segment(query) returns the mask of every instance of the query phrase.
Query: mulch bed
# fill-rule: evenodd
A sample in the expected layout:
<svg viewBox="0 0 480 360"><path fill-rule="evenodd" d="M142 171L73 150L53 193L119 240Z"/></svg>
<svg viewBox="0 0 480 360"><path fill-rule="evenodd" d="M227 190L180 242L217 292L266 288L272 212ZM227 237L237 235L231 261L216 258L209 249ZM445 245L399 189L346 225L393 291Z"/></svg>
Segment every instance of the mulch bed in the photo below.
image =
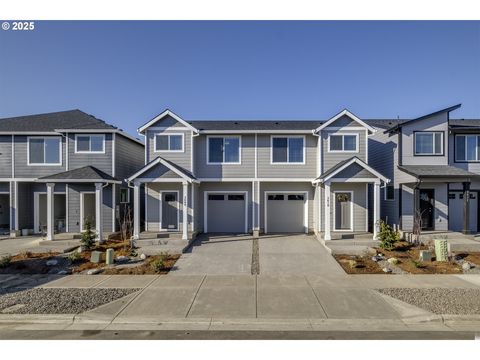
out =
<svg viewBox="0 0 480 360"><path fill-rule="evenodd" d="M182 255L169 255L165 261L165 265L164 269L158 272L154 271L151 265L152 262L160 258L158 254L157 256L150 256L140 265L132 267L133 266L123 267L105 268L102 273L106 275L144 275L153 274L151 275L167 274L174 266L176 262L180 257Z"/></svg>
<svg viewBox="0 0 480 360"><path fill-rule="evenodd" d="M340 255L334 255L334 257L344 270L347 274L385 274L377 263L371 260L371 257L362 256L348 255L338 254ZM351 259L355 261L359 264L355 267L351 267L349 263Z"/></svg>

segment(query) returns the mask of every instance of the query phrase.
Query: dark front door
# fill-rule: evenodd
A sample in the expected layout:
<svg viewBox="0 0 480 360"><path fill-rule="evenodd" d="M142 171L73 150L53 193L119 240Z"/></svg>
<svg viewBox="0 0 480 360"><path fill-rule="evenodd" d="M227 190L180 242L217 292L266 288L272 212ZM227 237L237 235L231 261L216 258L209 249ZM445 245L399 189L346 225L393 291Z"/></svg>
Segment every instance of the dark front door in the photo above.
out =
<svg viewBox="0 0 480 360"><path fill-rule="evenodd" d="M434 190L432 189L420 189L420 208L422 223L422 230L434 230L434 211L435 207Z"/></svg>
<svg viewBox="0 0 480 360"><path fill-rule="evenodd" d="M178 201L176 192L162 192L161 211L161 228L168 230L178 230Z"/></svg>

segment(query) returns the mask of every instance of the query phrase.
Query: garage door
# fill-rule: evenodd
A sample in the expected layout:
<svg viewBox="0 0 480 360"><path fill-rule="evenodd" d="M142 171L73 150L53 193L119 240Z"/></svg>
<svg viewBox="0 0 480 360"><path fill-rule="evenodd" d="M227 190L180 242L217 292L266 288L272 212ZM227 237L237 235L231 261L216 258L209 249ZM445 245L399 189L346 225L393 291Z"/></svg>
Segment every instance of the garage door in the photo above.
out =
<svg viewBox="0 0 480 360"><path fill-rule="evenodd" d="M451 191L449 194L449 230L454 231L463 231L463 192L455 192ZM470 192L470 230L473 232L477 232L477 214L478 194L475 192Z"/></svg>
<svg viewBox="0 0 480 360"><path fill-rule="evenodd" d="M305 205L306 199L305 194L291 193L269 193L267 196L267 215L266 232L271 233L300 233L305 232Z"/></svg>
<svg viewBox="0 0 480 360"><path fill-rule="evenodd" d="M207 232L216 233L246 233L246 201L245 194L233 193L209 193L207 196Z"/></svg>

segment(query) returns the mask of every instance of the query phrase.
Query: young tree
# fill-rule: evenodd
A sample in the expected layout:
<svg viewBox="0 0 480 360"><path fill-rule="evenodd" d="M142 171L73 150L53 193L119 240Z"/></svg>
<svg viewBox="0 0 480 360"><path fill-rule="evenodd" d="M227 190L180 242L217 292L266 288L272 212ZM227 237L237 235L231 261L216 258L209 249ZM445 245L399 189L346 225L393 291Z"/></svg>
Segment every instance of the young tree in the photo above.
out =
<svg viewBox="0 0 480 360"><path fill-rule="evenodd" d="M96 236L95 231L92 230L91 220L88 217L85 221L84 226L84 231L82 232L81 245L87 247L85 248L89 249L94 246Z"/></svg>

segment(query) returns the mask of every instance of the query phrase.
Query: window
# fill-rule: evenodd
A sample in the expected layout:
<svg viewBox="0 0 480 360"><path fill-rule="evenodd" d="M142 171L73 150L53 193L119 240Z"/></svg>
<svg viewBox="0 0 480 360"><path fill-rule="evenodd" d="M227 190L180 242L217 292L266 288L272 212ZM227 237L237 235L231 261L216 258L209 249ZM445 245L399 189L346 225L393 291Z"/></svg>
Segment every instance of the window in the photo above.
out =
<svg viewBox="0 0 480 360"><path fill-rule="evenodd" d="M414 132L414 141L415 145L414 154L417 155L443 155L443 132Z"/></svg>
<svg viewBox="0 0 480 360"><path fill-rule="evenodd" d="M304 195L288 195L288 200L298 200L303 201L304 199Z"/></svg>
<svg viewBox="0 0 480 360"><path fill-rule="evenodd" d="M456 194L454 193L449 193L449 194L448 198L453 200L456 199Z"/></svg>
<svg viewBox="0 0 480 360"><path fill-rule="evenodd" d="M244 200L244 195L228 195L228 200Z"/></svg>
<svg viewBox="0 0 480 360"><path fill-rule="evenodd" d="M455 161L460 162L471 162L480 161L480 135L455 135Z"/></svg>
<svg viewBox="0 0 480 360"><path fill-rule="evenodd" d="M155 137L155 152L183 152L184 134L156 134Z"/></svg>
<svg viewBox="0 0 480 360"><path fill-rule="evenodd" d="M61 138L57 137L49 137L41 138L36 137L32 138L28 138L28 165L61 165Z"/></svg>
<svg viewBox="0 0 480 360"><path fill-rule="evenodd" d="M329 152L359 152L357 147L358 143L358 134L342 134L340 135L330 135L328 139L329 139Z"/></svg>
<svg viewBox="0 0 480 360"><path fill-rule="evenodd" d="M219 200L223 201L224 199L224 195L209 195L208 198L210 200Z"/></svg>
<svg viewBox="0 0 480 360"><path fill-rule="evenodd" d="M240 139L239 135L234 137L208 137L207 148L208 158L207 164L240 164Z"/></svg>
<svg viewBox="0 0 480 360"><path fill-rule="evenodd" d="M394 195L394 185L392 184L387 184L385 188L385 200L394 200L395 196Z"/></svg>
<svg viewBox="0 0 480 360"><path fill-rule="evenodd" d="M271 137L271 162L274 163L286 164L287 163L300 164L304 164L304 137Z"/></svg>
<svg viewBox="0 0 480 360"><path fill-rule="evenodd" d="M276 194L274 195L268 195L268 200L284 200L284 195Z"/></svg>
<svg viewBox="0 0 480 360"><path fill-rule="evenodd" d="M120 191L120 203L129 203L130 201L130 192L128 188L121 188Z"/></svg>
<svg viewBox="0 0 480 360"><path fill-rule="evenodd" d="M104 153L105 147L104 145L105 141L105 135L85 135L76 135L76 146L75 153Z"/></svg>

